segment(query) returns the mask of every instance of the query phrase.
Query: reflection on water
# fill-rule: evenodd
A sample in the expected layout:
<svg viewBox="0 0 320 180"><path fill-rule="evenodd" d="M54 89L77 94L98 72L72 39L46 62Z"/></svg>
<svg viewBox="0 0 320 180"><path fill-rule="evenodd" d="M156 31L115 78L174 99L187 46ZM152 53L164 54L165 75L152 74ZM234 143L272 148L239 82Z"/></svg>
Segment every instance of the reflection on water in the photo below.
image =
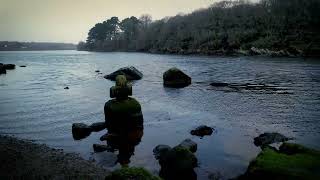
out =
<svg viewBox="0 0 320 180"><path fill-rule="evenodd" d="M71 124L78 122L89 124L96 122L105 121L103 105L109 100L109 88L115 84L102 76L125 66L134 66L144 74L144 78L133 83L133 95L141 104L144 117L144 134L139 145L135 147L135 153L130 158L130 166L142 166L157 174L160 168L158 163L153 156L152 149L159 144L166 144L172 147L189 137L199 145L196 154L200 165L196 170L199 179L206 179L211 172L219 172L225 177L233 177L244 172L252 159L259 151L253 143L253 138L266 131L274 131L279 132L289 137L294 137L296 142L320 149L320 125L319 121L320 113L320 60L310 60L286 58L248 57L215 57L158 55L138 53L92 53L72 51L45 51L41 52L0 52L0 62L17 64L17 69L0 76L0 133L14 135L21 138L32 139L55 148L62 148L68 152L77 152L87 159L94 158L96 162L108 168L112 168L117 158L111 153L93 153L92 144L100 143L99 137L103 135L103 132L92 133L89 137L80 141L74 141L71 132ZM177 67L193 78L190 86L179 90L164 88L162 84L162 73L172 67ZM254 89L240 86L240 91L233 91L232 86L230 92L209 86L213 82L224 82L238 85L249 84L255 84L274 85L291 93L267 93ZM218 131L211 136L201 139L190 135L190 130L202 124L214 127ZM18 65L27 65L22 69ZM99 69L102 74L94 72ZM64 90L67 85L70 89Z"/></svg>
<svg viewBox="0 0 320 180"><path fill-rule="evenodd" d="M141 139L143 135L143 129L138 128L127 133L128 134L118 136L112 135L109 136L106 141L108 146L110 146L110 147L109 151L113 152L117 150L119 151L117 157L118 157L117 162L118 162L122 165L126 165L130 163L130 159L133 154L134 156L135 146L137 146L141 141Z"/></svg>

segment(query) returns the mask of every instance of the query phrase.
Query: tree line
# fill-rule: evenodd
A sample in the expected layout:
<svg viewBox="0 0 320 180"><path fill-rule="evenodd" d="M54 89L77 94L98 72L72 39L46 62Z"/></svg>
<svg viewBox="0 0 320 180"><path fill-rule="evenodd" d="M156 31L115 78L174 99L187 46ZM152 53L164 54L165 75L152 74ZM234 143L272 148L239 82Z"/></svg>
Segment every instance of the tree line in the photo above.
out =
<svg viewBox="0 0 320 180"><path fill-rule="evenodd" d="M218 2L205 9L200 9L189 14L179 14L173 17L166 17L160 20L152 21L151 15L143 15L139 18L132 16L121 21L116 17L112 17L101 23L98 23L90 29L86 42L81 42L77 45L79 50L98 51L131 51L164 53L197 54L231 54L235 52L250 50L252 47L277 51L282 50L287 50L296 53L300 52L314 56L319 55L320 45L320 37L318 32L320 32L320 0L261 0L257 3L252 3L247 0L238 0L234 1L228 0Z"/></svg>

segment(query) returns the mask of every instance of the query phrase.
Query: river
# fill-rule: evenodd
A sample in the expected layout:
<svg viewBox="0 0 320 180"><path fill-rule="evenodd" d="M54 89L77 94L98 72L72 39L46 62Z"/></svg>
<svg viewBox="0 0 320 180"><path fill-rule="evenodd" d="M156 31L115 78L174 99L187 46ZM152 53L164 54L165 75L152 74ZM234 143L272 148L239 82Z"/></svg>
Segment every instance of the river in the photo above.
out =
<svg viewBox="0 0 320 180"><path fill-rule="evenodd" d="M198 150L196 154L200 165L196 170L199 179L206 179L209 174L218 172L225 178L237 176L245 171L249 163L260 151L253 143L253 138L264 132L278 132L293 138L292 142L297 142L312 148L320 149L320 59L252 57L217 57L195 56L163 55L139 53L105 53L70 51L35 51L21 52L0 52L0 63L12 63L17 65L16 70L8 70L6 75L0 75L0 134L12 135L19 138L28 139L70 152L78 153L86 159L92 160L109 169L119 168L119 164L115 165L115 154L106 152L102 153L93 153L92 143L101 143L99 137L106 132L93 133L86 139L79 141L73 140L71 130L72 123L79 122L90 124L94 122L104 121L103 109L105 102L109 100L109 88L115 84L102 76L125 66L134 66L145 74L142 80L133 82L133 95L141 104L144 117L144 135L140 144L135 147L135 154L131 158L130 166L142 166L157 174L159 166L153 156L152 149L159 144L176 145L186 138L190 138L198 144ZM162 74L171 67L177 67L192 77L192 84L186 88L178 89L164 88L162 82ZM209 83L218 81L223 82L244 84L248 83L269 85L280 89L273 91L253 90L227 91L211 87ZM206 125L214 127L215 131L213 135L202 138L190 135L190 130L199 125ZM99 69L102 74L94 72ZM28 67L18 67L24 64ZM66 85L71 89L65 90Z"/></svg>

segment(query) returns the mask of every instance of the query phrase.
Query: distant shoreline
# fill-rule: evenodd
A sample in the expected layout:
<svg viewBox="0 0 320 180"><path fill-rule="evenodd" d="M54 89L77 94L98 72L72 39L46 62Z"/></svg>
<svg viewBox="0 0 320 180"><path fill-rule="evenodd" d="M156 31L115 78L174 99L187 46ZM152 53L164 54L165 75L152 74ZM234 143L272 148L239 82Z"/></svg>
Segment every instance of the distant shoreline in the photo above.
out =
<svg viewBox="0 0 320 180"><path fill-rule="evenodd" d="M0 41L0 51L37 51L56 50L76 50L76 45L71 43L60 43L42 42L25 42L7 41Z"/></svg>

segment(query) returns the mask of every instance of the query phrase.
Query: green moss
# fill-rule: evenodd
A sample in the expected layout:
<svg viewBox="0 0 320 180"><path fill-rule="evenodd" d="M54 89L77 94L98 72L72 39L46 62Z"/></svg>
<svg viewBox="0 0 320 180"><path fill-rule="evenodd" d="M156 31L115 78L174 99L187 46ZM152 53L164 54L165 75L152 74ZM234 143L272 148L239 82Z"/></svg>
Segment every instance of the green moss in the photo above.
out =
<svg viewBox="0 0 320 180"><path fill-rule="evenodd" d="M140 112L141 110L141 106L138 101L133 98L127 98L129 99L121 100L111 100L109 104L109 110L114 113L133 113Z"/></svg>
<svg viewBox="0 0 320 180"><path fill-rule="evenodd" d="M121 169L120 169L113 172L108 176L104 179L109 180L129 180L127 179L134 180L161 180L161 178L154 176L148 172L148 171L143 168L132 167L130 168L126 167Z"/></svg>
<svg viewBox="0 0 320 180"><path fill-rule="evenodd" d="M320 179L320 154L318 151L309 149L304 147L300 145L286 143L284 146L288 149L292 148L295 149L299 149L299 151L293 154L289 154L278 152L268 147L263 150L257 157L254 161L250 163L247 173L248 179L253 179L257 178L264 179Z"/></svg>

